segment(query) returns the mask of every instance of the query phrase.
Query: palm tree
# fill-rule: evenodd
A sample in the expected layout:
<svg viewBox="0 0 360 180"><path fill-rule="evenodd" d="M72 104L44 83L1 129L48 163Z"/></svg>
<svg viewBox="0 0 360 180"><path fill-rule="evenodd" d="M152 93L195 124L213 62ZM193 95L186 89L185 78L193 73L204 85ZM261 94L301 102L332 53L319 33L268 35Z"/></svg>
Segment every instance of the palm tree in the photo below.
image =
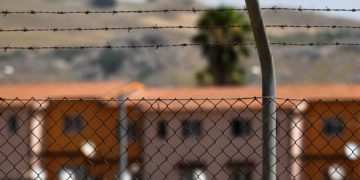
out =
<svg viewBox="0 0 360 180"><path fill-rule="evenodd" d="M219 7L224 11L209 11L202 15L197 24L199 26L216 26L216 28L200 28L198 32L193 38L194 43L216 43L225 44L222 46L203 46L201 47L203 55L207 58L208 64L206 68L197 73L197 79L200 85L230 85L243 84L245 80L245 70L239 64L240 57L249 57L249 49L245 46L234 46L230 43L238 42L236 43L242 43L250 37L251 32L251 28L228 28L227 25L243 25L249 27L250 25L249 20L242 14L224 7Z"/></svg>

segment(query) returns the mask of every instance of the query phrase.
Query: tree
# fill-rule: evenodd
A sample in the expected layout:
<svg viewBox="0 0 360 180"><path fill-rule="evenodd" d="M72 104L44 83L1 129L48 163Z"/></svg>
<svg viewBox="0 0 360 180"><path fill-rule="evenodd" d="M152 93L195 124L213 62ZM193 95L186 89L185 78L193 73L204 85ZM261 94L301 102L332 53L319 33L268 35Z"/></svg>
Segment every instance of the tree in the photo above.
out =
<svg viewBox="0 0 360 180"><path fill-rule="evenodd" d="M243 25L249 27L250 25L249 21L243 14L230 10L224 10L222 11L210 11L203 14L200 18L197 24L199 26L218 26L215 28L201 28L193 38L193 42L198 43L216 43L225 44L222 46L202 46L201 48L203 55L208 59L208 64L206 68L197 73L197 79L200 85L213 85L213 84L222 86L227 85L231 85L244 84L246 72L244 69L239 63L240 57L249 57L249 49L245 46L234 46L230 44L234 42L242 43L249 39L251 32L251 28L228 28L227 25ZM230 9L225 7L220 7L220 9Z"/></svg>
<svg viewBox="0 0 360 180"><path fill-rule="evenodd" d="M107 8L108 7L112 7L116 5L116 0L92 0L92 3L94 6Z"/></svg>
<svg viewBox="0 0 360 180"><path fill-rule="evenodd" d="M105 49L100 55L99 60L95 62L98 64L99 64L103 71L106 77L114 73L116 73L116 71L118 71L121 66L123 61L126 57L126 53L123 51L117 51Z"/></svg>

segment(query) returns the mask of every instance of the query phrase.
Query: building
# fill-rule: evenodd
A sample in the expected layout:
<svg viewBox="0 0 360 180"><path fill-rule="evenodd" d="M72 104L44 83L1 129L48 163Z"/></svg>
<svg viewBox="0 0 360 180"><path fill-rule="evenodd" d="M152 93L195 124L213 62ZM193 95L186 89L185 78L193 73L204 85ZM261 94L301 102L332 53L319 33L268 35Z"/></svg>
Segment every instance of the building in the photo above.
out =
<svg viewBox="0 0 360 180"><path fill-rule="evenodd" d="M66 179L70 177L77 179L82 179L86 177L97 179L113 179L118 176L119 168L120 141L119 134L120 105L125 103L113 101L106 101L100 99L120 98L118 97L143 87L138 83L103 82L105 83L75 83L53 84L37 84L4 86L0 87L0 93L7 99L7 103L12 105L13 103L10 99L16 97L23 103L22 107L31 107L31 118L27 118L25 123L21 125L24 136L19 141L24 143L22 151L26 152L29 158L22 157L18 160L14 157L3 157L9 162L16 164L19 168L15 167L13 171L21 171L17 174L33 179ZM130 163L140 161L140 138L135 136L129 139L127 158ZM15 148L6 151L15 152L19 152ZM130 130L135 132L140 130L135 127ZM1 167L6 165L6 161L1 161ZM13 139L9 138L6 143L10 143ZM5 177L10 177L8 172ZM133 123L129 121L129 126ZM23 171L28 171L27 175Z"/></svg>
<svg viewBox="0 0 360 180"><path fill-rule="evenodd" d="M242 97L252 97L261 95L261 88L257 86L251 87L229 87L154 89L145 89L131 94L129 98L140 99L144 97L147 101L140 101L138 104L143 113L142 119L143 127L143 163L142 173L145 179L245 179L261 179L262 163L262 129L261 98L236 99ZM277 173L280 179L291 179L291 175L293 162L291 152L292 142L288 132L293 123L289 114L294 111L294 106L285 103L278 112L277 117L279 126L278 131L278 142L277 151L279 158Z"/></svg>
<svg viewBox="0 0 360 180"><path fill-rule="evenodd" d="M360 179L360 151L359 131L360 127L360 105L359 101L360 97L360 85L330 85L328 86L313 86L312 90L313 94L309 94L305 96L307 100L301 113L298 113L297 120L297 128L293 134L293 138L302 146L297 146L297 156L295 156L298 166L296 172L301 178L297 179Z"/></svg>
<svg viewBox="0 0 360 180"><path fill-rule="evenodd" d="M142 173L146 179L158 178L163 179L261 179L262 165L262 143L261 98L247 98L238 100L239 97L252 97L261 95L261 87L252 86L246 87L152 89L144 89L134 93L130 97L136 99L144 98L148 100L137 103L144 114L142 118L143 128L143 143L144 163ZM360 86L354 85L296 85L278 87L277 102L278 106L277 113L277 155L278 159L277 172L279 179L335 179L339 179L339 175L345 175L349 179L359 179L358 171L359 165L357 160L360 156L357 137L358 125L360 106L358 102L352 101L360 98ZM285 99L289 97L295 100ZM342 134L341 138L336 134Z"/></svg>
<svg viewBox="0 0 360 180"><path fill-rule="evenodd" d="M0 106L0 136L0 179L19 179L23 178L36 179L66 179L70 178L114 179L127 167L127 172L137 179L261 179L262 167L262 115L261 86L154 89L144 89L140 83L101 82L92 83L34 84L0 86L1 101ZM360 153L358 133L359 129L360 109L360 85L301 85L279 86L278 91L277 128L277 174L280 179L359 179ZM126 127L126 132L119 132L120 127ZM126 103L118 98L130 98Z"/></svg>

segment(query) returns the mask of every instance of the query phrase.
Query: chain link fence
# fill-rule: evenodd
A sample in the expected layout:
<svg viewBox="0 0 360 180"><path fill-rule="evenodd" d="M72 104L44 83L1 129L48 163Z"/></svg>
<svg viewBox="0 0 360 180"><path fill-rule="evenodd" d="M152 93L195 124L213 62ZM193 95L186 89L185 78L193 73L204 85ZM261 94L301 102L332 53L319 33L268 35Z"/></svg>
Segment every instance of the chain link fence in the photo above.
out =
<svg viewBox="0 0 360 180"><path fill-rule="evenodd" d="M124 179L171 179L194 180L223 179L240 180L261 179L262 171L262 97L235 99L136 99L112 100L89 99L5 99L1 100L0 133L0 179ZM360 115L360 102L343 100L301 100L279 98L275 100L277 105L277 179L360 179L359 143Z"/></svg>

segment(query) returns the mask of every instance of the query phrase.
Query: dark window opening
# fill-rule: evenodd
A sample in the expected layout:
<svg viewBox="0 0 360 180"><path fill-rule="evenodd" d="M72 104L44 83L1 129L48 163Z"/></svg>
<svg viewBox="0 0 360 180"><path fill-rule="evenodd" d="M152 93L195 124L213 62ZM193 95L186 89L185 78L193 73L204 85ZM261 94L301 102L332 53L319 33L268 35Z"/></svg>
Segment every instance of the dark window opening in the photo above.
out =
<svg viewBox="0 0 360 180"><path fill-rule="evenodd" d="M75 134L80 133L83 127L84 120L83 119L80 115L75 115L77 116L66 116L64 119L64 132L70 134Z"/></svg>
<svg viewBox="0 0 360 180"><path fill-rule="evenodd" d="M126 136L129 140L136 141L137 135L137 128L136 124L132 122L128 122L127 124L127 128L123 128L122 124L120 123L118 123L117 128L117 132L116 136L119 141L123 138L125 138L121 135L124 133L120 131L126 131Z"/></svg>
<svg viewBox="0 0 360 180"><path fill-rule="evenodd" d="M137 134L136 129L136 125L133 123L128 123L128 128L127 130L128 138L135 141L136 139Z"/></svg>
<svg viewBox="0 0 360 180"><path fill-rule="evenodd" d="M244 162L232 162L228 164L228 165L232 173L231 174L231 180L250 180L253 178L251 177L253 170L254 172L254 167L252 163Z"/></svg>
<svg viewBox="0 0 360 180"><path fill-rule="evenodd" d="M198 138L202 136L202 132L201 121L197 120L187 120L183 122L183 136L184 138L188 138L193 137Z"/></svg>
<svg viewBox="0 0 360 180"><path fill-rule="evenodd" d="M251 171L250 171L247 169L240 169L236 170L232 173L231 178L231 180L250 180L251 178Z"/></svg>
<svg viewBox="0 0 360 180"><path fill-rule="evenodd" d="M326 136L334 136L339 135L343 132L345 125L342 119L338 118L333 118L329 119L325 119L324 122L324 129L323 131Z"/></svg>
<svg viewBox="0 0 360 180"><path fill-rule="evenodd" d="M167 135L167 125L166 121L162 120L158 122L158 136L161 138L165 139Z"/></svg>
<svg viewBox="0 0 360 180"><path fill-rule="evenodd" d="M11 133L16 133L18 129L18 119L16 115L11 117L10 117L8 121L8 128Z"/></svg>
<svg viewBox="0 0 360 180"><path fill-rule="evenodd" d="M251 126L251 122L248 120L235 119L231 124L232 135L236 137L247 137L251 135L252 130Z"/></svg>

